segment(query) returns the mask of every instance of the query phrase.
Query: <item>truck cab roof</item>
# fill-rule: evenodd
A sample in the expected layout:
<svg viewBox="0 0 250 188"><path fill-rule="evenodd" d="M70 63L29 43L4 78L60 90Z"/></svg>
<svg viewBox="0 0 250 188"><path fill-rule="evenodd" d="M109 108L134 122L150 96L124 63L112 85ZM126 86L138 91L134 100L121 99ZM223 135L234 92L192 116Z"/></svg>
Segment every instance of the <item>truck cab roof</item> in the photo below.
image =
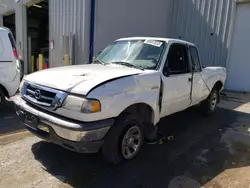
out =
<svg viewBox="0 0 250 188"><path fill-rule="evenodd" d="M167 38L151 37L129 37L125 38L121 38L115 41L131 40L154 40L163 41L167 43L171 43L175 42L188 44L189 45L194 46L196 45L192 43L187 41L178 39L171 38Z"/></svg>

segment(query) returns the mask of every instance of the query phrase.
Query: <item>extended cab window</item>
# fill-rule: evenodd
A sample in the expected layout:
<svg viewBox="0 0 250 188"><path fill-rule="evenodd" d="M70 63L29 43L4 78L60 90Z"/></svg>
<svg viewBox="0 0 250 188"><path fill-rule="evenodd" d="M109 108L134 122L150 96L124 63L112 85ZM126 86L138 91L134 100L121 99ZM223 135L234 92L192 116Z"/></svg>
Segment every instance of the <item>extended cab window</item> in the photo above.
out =
<svg viewBox="0 0 250 188"><path fill-rule="evenodd" d="M199 57L197 48L193 46L190 46L190 51L192 58L192 63L194 67L195 71L201 71L201 67Z"/></svg>
<svg viewBox="0 0 250 188"><path fill-rule="evenodd" d="M167 62L168 70L170 75L173 74L181 74L189 72L188 63L188 59L186 46L181 44L172 44L170 47L167 58Z"/></svg>

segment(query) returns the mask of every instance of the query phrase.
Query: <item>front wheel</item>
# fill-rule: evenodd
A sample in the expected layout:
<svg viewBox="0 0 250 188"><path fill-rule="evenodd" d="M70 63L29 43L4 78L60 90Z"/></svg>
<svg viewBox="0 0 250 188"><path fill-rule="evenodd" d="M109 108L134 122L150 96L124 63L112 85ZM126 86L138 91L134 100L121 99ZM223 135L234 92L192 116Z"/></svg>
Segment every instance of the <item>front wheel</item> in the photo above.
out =
<svg viewBox="0 0 250 188"><path fill-rule="evenodd" d="M102 147L102 151L103 155L107 161L112 163L114 164L118 164L124 161L130 160L134 158L138 153L140 150L144 140L143 125L137 117L133 115L127 114L128 115L123 115L116 120L115 124L111 128L105 139L104 143Z"/></svg>
<svg viewBox="0 0 250 188"><path fill-rule="evenodd" d="M219 99L219 93L217 89L215 88L214 87L210 94L208 98L205 100L201 102L200 107L200 111L203 113L201 114L207 115L211 115L215 113L216 109Z"/></svg>

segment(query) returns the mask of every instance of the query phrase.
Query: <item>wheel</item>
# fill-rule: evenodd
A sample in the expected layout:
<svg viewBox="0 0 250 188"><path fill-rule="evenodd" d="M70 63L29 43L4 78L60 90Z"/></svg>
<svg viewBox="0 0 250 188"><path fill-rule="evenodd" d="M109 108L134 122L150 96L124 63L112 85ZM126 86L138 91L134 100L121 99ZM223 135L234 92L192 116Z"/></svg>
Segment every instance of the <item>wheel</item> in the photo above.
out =
<svg viewBox="0 0 250 188"><path fill-rule="evenodd" d="M138 153L141 148L142 145L144 140L144 136L143 125L140 120L136 116L128 114L118 117L118 118L115 123L111 128L106 137L104 143L102 147L102 152L104 157L107 161L112 163L114 164L118 164L125 161L133 159Z"/></svg>
<svg viewBox="0 0 250 188"><path fill-rule="evenodd" d="M207 115L211 115L215 113L218 102L219 97L219 93L217 89L215 88L213 88L209 96L206 100L202 101L200 105L200 109L202 113L202 114Z"/></svg>
<svg viewBox="0 0 250 188"><path fill-rule="evenodd" d="M5 102L5 95L1 88L0 89L0 110L2 108Z"/></svg>

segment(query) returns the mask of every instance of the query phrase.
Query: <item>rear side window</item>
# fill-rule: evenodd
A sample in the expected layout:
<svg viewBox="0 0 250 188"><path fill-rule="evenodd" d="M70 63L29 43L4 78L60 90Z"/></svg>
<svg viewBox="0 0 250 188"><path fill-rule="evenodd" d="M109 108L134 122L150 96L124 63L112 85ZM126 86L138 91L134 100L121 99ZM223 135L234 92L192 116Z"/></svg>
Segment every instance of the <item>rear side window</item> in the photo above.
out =
<svg viewBox="0 0 250 188"><path fill-rule="evenodd" d="M195 68L195 71L201 71L201 67L199 57L197 48L193 46L190 46L190 51L192 58L192 63Z"/></svg>
<svg viewBox="0 0 250 188"><path fill-rule="evenodd" d="M16 49L16 45L14 39L11 34L12 33L8 33L8 36L11 43L13 49Z"/></svg>
<svg viewBox="0 0 250 188"><path fill-rule="evenodd" d="M14 57L18 59L18 55L19 56L17 51L15 41L11 33L8 33L9 40L10 40L13 51L13 53Z"/></svg>

